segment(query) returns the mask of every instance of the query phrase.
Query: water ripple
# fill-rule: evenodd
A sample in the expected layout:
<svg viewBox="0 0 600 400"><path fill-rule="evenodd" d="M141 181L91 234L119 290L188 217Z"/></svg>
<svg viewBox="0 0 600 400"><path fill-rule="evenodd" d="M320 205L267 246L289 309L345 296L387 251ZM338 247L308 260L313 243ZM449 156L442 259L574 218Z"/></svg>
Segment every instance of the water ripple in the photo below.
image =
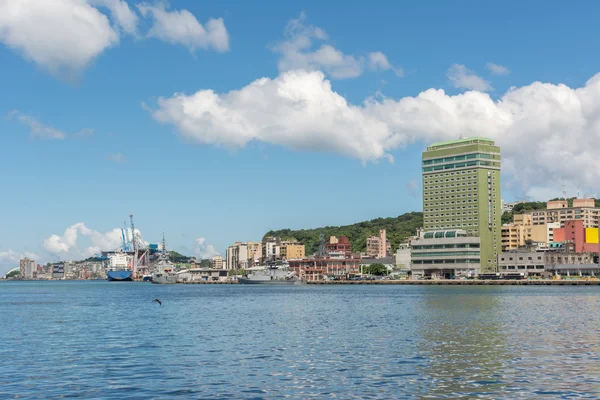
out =
<svg viewBox="0 0 600 400"><path fill-rule="evenodd" d="M591 398L600 398L600 313L600 287L428 287L414 286L251 287L231 285L152 285L143 283L115 284L104 282L0 283L0 313L3 323L0 332L0 398L100 398L111 399L184 398L301 398L387 399L392 398L438 399ZM156 296L164 302L162 308L151 302Z"/></svg>

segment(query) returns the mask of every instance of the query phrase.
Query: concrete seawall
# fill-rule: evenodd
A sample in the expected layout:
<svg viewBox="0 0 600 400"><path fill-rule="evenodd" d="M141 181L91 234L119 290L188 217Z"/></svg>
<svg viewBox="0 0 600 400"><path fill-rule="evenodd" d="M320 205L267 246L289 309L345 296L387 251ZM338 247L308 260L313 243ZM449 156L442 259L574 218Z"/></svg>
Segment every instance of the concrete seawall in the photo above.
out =
<svg viewBox="0 0 600 400"><path fill-rule="evenodd" d="M527 285L536 286L572 286L570 285L600 286L600 280L572 280L567 280L400 280L346 281L308 281L307 284L320 285L346 285L350 284L355 285L415 285L500 285L523 286Z"/></svg>
<svg viewBox="0 0 600 400"><path fill-rule="evenodd" d="M517 286L600 286L600 280L584 280L566 279L564 280L376 280L370 281L366 280L362 281L307 281L306 283L312 285L458 285L469 285L473 286L480 285L494 285ZM239 284L238 282L228 281L194 281L190 282L177 282L180 284Z"/></svg>

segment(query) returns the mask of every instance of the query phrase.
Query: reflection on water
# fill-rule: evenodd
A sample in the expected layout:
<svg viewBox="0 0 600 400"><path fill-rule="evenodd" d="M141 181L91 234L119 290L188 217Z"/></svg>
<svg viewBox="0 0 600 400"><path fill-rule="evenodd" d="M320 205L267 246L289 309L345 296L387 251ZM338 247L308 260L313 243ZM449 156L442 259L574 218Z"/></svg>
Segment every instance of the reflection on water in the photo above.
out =
<svg viewBox="0 0 600 400"><path fill-rule="evenodd" d="M444 287L430 290L422 294L419 311L423 317L419 322L419 351L428 361L424 367L418 368L422 374L429 377L426 398L435 398L446 397L457 398L489 395L493 397L506 393L507 383L499 372L504 361L511 357L511 348L502 332L500 311L502 294L493 287L448 288Z"/></svg>
<svg viewBox="0 0 600 400"><path fill-rule="evenodd" d="M72 282L0 283L0 361L0 398L33 397L46 398L73 397L100 398L330 398L526 398L577 397L596 398L600 396L599 330L600 287L504 287L308 286L279 287L223 285L154 285L143 283ZM164 302L162 307L151 301L158 297Z"/></svg>

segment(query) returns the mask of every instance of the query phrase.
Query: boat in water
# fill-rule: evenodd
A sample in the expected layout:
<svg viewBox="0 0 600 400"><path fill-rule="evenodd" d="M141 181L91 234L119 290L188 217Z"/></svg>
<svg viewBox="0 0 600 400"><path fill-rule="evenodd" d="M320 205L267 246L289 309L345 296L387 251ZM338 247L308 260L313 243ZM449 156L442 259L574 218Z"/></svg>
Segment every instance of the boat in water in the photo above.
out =
<svg viewBox="0 0 600 400"><path fill-rule="evenodd" d="M122 251L120 251L109 255L109 266L107 272L107 280L110 281L124 282L125 281L132 281L132 269L130 263L131 256L126 253Z"/></svg>
<svg viewBox="0 0 600 400"><path fill-rule="evenodd" d="M177 283L177 275L174 264L170 261L165 242L164 235L163 236L163 242L162 246L163 248L161 253L158 257L157 263L154 267L154 272L151 278L151 283L156 284L173 284Z"/></svg>
<svg viewBox="0 0 600 400"><path fill-rule="evenodd" d="M283 265L279 266L272 266L256 267L251 269L251 272L237 279L240 284L255 284L278 285L297 285L302 283L302 280L297 276L295 272L289 270L288 265Z"/></svg>

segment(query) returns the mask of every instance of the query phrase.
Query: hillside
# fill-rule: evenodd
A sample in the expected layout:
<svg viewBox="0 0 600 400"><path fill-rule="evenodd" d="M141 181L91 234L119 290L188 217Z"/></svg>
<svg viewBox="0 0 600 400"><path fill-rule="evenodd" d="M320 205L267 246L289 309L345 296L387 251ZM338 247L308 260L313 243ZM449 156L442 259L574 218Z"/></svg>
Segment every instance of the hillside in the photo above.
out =
<svg viewBox="0 0 600 400"><path fill-rule="evenodd" d="M320 234L324 234L326 239L330 236L347 236L352 244L354 251L364 251L366 247L366 238L369 236L378 235L380 229L387 229L387 239L391 242L393 252L397 249L399 244L403 242L409 237L416 234L417 229L423 226L423 216L421 212L410 212L394 218L380 218L344 226L329 226L312 229L292 230L288 229L272 230L266 233L264 237L273 236L277 236L284 240L295 240L304 243L306 247L306 255L313 254L318 250Z"/></svg>

